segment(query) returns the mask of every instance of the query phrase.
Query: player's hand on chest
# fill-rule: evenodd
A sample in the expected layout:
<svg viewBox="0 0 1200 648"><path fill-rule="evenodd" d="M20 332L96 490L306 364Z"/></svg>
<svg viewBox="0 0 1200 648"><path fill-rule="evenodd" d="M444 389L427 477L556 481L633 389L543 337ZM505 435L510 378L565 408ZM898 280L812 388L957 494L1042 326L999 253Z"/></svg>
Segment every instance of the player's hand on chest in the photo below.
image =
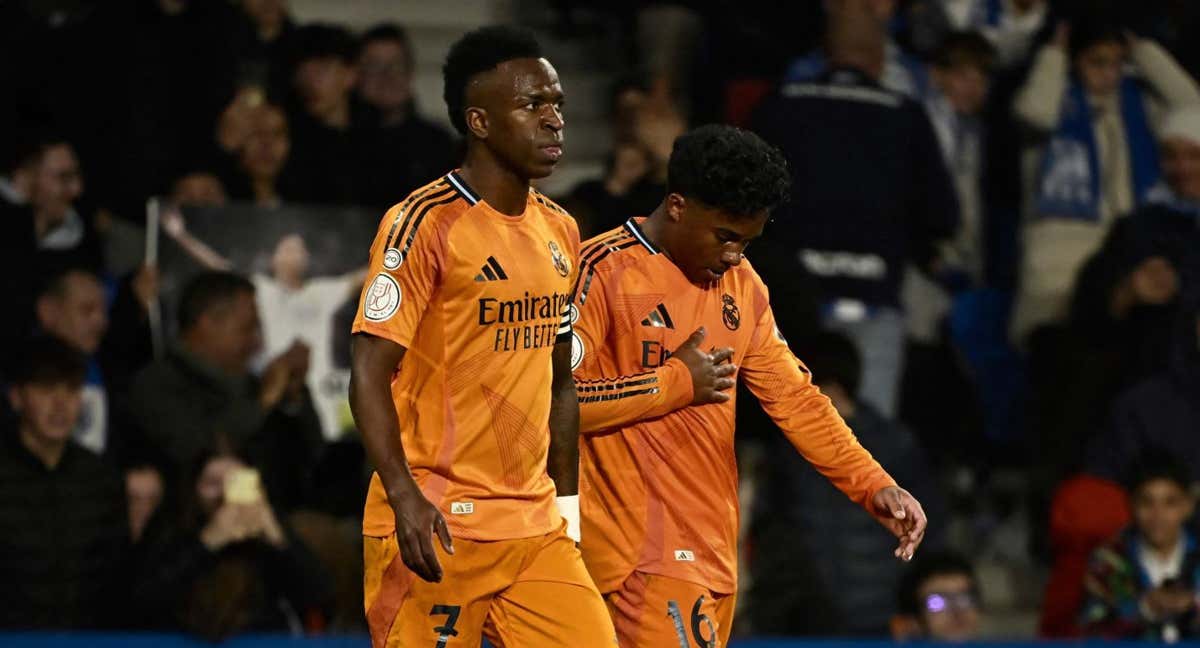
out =
<svg viewBox="0 0 1200 648"><path fill-rule="evenodd" d="M721 349L728 349L732 351L729 361L739 365L749 343L749 327L743 325L740 301L730 292L717 288L678 297L668 294L650 308L634 327L639 343L634 351L639 369L650 370L661 366L690 341L700 351L710 354ZM702 327L705 333L699 339L692 337Z"/></svg>

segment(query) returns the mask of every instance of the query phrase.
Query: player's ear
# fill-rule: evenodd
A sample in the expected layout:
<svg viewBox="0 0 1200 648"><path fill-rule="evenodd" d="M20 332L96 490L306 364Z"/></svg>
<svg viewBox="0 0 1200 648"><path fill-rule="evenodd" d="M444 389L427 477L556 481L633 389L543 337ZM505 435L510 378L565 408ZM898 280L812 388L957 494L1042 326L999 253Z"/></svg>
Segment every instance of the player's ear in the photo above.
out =
<svg viewBox="0 0 1200 648"><path fill-rule="evenodd" d="M677 223L682 220L687 207L687 199L679 193L669 193L665 202L666 212L671 221Z"/></svg>
<svg viewBox="0 0 1200 648"><path fill-rule="evenodd" d="M487 139L489 128L487 112L483 108L475 107L468 107L465 112L465 122L468 129L473 135L479 139Z"/></svg>

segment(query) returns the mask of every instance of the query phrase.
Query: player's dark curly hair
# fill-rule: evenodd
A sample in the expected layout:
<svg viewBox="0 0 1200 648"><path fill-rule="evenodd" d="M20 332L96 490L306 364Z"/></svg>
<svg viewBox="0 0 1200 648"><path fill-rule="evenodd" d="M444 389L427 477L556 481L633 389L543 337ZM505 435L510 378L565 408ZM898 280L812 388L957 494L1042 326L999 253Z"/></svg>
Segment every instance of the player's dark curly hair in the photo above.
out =
<svg viewBox="0 0 1200 648"><path fill-rule="evenodd" d="M791 178L785 159L780 151L752 133L735 127L723 125L707 125L692 130L676 139L669 161L667 191L696 199L708 206L718 209L732 216L753 216L776 207L788 199L791 185Z"/></svg>
<svg viewBox="0 0 1200 648"><path fill-rule="evenodd" d="M509 60L542 57L541 47L530 31L508 26L488 26L467 33L451 47L443 67L444 89L444 98L451 122L461 135L466 135L465 108L467 85L475 75L488 71Z"/></svg>

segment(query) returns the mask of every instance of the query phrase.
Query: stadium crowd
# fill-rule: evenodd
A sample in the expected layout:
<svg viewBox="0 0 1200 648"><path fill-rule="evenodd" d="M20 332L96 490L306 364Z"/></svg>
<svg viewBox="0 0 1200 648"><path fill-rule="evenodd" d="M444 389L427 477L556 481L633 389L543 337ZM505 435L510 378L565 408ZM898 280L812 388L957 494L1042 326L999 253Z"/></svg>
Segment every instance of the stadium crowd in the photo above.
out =
<svg viewBox="0 0 1200 648"><path fill-rule="evenodd" d="M663 194L672 142L688 128L716 120L752 130L783 151L793 175L792 197L747 254L772 291L780 331L869 451L923 503L932 523L924 546L911 566L890 559L894 540L793 453L747 392L740 394L738 458L743 477L743 571L736 634L958 639L987 636L987 617L1005 608L1038 613L1038 637L1200 638L1200 555L1195 514L1200 458L1200 48L1200 7L1183 0L812 0L781 5L753 0L739 3L548 3L538 31L568 41L592 29L622 44L611 67L610 148L603 173L556 197L578 219L584 238L654 209ZM0 56L9 88L0 104L0 223L8 252L0 257L8 302L0 351L0 408L0 628L179 630L214 640L249 631L362 632L360 516L371 469L352 427L314 399L311 374L328 342L273 322L305 319L305 307L358 294L362 275L308 280L304 240L281 241L272 254L270 278L244 275L189 233L177 210L252 203L267 220L284 205L357 205L377 214L456 165L461 146L445 127L414 110L414 41L398 23L363 30L295 21L285 0L0 3ZM118 244L145 225L146 199L156 196L169 208L161 231L203 265L171 298L169 326L159 323L162 275L154 262ZM349 325L316 334L349 337Z"/></svg>

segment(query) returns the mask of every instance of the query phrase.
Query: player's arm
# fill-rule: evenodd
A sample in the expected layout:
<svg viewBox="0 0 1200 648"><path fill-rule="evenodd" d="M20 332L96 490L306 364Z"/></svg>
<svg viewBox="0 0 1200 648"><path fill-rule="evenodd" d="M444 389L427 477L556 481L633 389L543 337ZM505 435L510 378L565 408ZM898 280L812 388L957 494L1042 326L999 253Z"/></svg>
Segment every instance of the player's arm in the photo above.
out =
<svg viewBox="0 0 1200 648"><path fill-rule="evenodd" d="M395 207L385 215L372 247L369 263L368 282L362 293L361 304L352 329L350 406L367 452L378 473L395 517L396 536L403 564L426 581L441 581L442 571L433 546L432 535L437 534L447 552L452 552L451 538L444 519L435 506L426 499L413 478L402 443L400 426L391 388L392 380L415 336L431 298L439 282L445 244L436 227L425 221L413 222L409 231L400 228L403 207ZM422 362L423 358L412 355L407 362Z"/></svg>
<svg viewBox="0 0 1200 648"><path fill-rule="evenodd" d="M581 539L578 488L579 464L579 407L576 389L571 367L571 342L569 334L557 341L552 354L552 389L549 419L550 439L547 471L555 484L557 504L560 512L568 524L567 535L577 542Z"/></svg>
<svg viewBox="0 0 1200 648"><path fill-rule="evenodd" d="M830 401L812 381L811 375L791 352L778 330L770 307L766 306L757 321L754 340L743 361L741 376L766 411L797 450L842 492L865 509L896 536L900 543L895 552L898 558L910 559L925 534L926 518L920 504L898 485L858 441Z"/></svg>
<svg viewBox="0 0 1200 648"><path fill-rule="evenodd" d="M391 380L407 349L392 341L369 334L358 334L353 337L351 357L350 403L356 424L361 433L368 456L376 468L395 514L397 539L404 564L423 579L436 582L441 580L442 571L432 543L432 533L437 533L446 551L453 553L451 538L443 516L424 496L412 476L401 439L401 434L391 391Z"/></svg>
<svg viewBox="0 0 1200 648"><path fill-rule="evenodd" d="M697 330L680 346L662 366L632 375L618 376L606 375L595 351L607 345L614 330L602 276L598 274L592 277L587 290L578 293L573 305L579 315L572 326L573 343L576 347L573 360L580 415L580 431L586 434L622 427L659 417L688 405L724 402L731 397L728 391L734 384L732 376L736 368L727 362L732 355L732 349L701 350L705 334L703 328Z"/></svg>

